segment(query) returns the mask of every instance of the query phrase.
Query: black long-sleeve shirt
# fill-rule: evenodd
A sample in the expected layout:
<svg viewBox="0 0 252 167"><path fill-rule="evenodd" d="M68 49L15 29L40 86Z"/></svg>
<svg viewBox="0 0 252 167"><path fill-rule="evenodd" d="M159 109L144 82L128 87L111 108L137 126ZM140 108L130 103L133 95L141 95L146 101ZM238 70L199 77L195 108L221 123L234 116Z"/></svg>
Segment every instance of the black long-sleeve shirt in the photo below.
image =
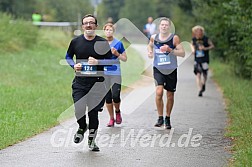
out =
<svg viewBox="0 0 252 167"><path fill-rule="evenodd" d="M98 60L111 60L112 56L112 55L109 44L106 39L103 38L97 35L95 37L93 40L87 40L84 36L83 34L73 39L70 44L67 51L66 58L67 61L69 65L73 68L75 64L74 60L73 59L74 55L76 58L76 63L81 63L88 62L88 58L91 57L92 57ZM100 72L104 70L104 66L102 65L97 65L96 68L97 71Z"/></svg>

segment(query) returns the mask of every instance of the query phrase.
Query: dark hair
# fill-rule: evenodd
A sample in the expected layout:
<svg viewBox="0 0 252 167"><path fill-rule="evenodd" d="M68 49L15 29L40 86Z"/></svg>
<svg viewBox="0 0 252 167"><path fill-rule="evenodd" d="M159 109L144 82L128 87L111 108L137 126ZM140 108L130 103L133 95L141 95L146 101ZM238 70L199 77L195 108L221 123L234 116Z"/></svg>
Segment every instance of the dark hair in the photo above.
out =
<svg viewBox="0 0 252 167"><path fill-rule="evenodd" d="M170 26L171 24L171 20L169 18L165 17L161 17L159 20L159 25L161 22L161 21L165 20L163 21L168 21Z"/></svg>
<svg viewBox="0 0 252 167"><path fill-rule="evenodd" d="M90 14L88 14L84 16L83 15L82 22L83 25L83 19L89 17L93 17L95 19L95 23L97 26L97 19L94 15Z"/></svg>

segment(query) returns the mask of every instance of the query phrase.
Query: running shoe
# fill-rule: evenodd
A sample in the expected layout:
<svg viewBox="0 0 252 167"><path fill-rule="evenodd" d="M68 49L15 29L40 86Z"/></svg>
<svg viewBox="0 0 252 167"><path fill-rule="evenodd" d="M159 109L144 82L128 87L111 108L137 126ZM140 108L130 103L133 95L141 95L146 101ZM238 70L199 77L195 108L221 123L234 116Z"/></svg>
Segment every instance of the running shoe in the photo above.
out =
<svg viewBox="0 0 252 167"><path fill-rule="evenodd" d="M96 151L96 152L101 150L99 148L93 140L88 140L88 145L90 150L92 151Z"/></svg>
<svg viewBox="0 0 252 167"><path fill-rule="evenodd" d="M121 124L122 123L122 119L120 109L117 113L116 111L116 121L115 119L116 124Z"/></svg>
<svg viewBox="0 0 252 167"><path fill-rule="evenodd" d="M165 120L165 128L167 129L171 129L170 117L166 117Z"/></svg>
<svg viewBox="0 0 252 167"><path fill-rule="evenodd" d="M205 84L203 84L202 87L201 92L204 92L205 90Z"/></svg>
<svg viewBox="0 0 252 167"><path fill-rule="evenodd" d="M84 137L84 133L87 131L88 127L87 125L85 129L78 128L78 129L75 135L74 136L74 143L80 143L83 139Z"/></svg>
<svg viewBox="0 0 252 167"><path fill-rule="evenodd" d="M115 122L115 120L114 119L110 119L109 124L108 122L107 127L113 127Z"/></svg>
<svg viewBox="0 0 252 167"><path fill-rule="evenodd" d="M156 124L155 123L155 127L161 127L164 123L163 117L159 117Z"/></svg>
<svg viewBox="0 0 252 167"><path fill-rule="evenodd" d="M203 96L203 94L202 90L200 90L198 96L201 97Z"/></svg>

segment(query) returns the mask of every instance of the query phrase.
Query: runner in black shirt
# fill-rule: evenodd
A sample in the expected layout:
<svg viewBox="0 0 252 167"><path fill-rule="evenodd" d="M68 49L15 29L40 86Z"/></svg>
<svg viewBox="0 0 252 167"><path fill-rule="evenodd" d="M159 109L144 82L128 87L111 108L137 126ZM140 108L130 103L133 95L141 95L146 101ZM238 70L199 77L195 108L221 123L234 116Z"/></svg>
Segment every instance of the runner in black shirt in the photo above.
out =
<svg viewBox="0 0 252 167"><path fill-rule="evenodd" d="M99 147L95 143L95 138L97 131L99 123L98 116L98 111L103 107L105 100L105 96L109 88L106 85L104 81L106 77L105 76L103 70L104 67L101 62L105 59L111 59L112 55L108 42L103 38L95 34L95 31L97 27L97 19L92 15L85 15L82 20L82 27L85 33L81 35L72 40L67 51L66 59L69 64L75 71L76 75L72 83L72 95L74 103L75 109L75 115L77 119L79 126L78 130L74 136L74 142L79 143L83 140L85 131L89 128L89 135L88 142L89 148L93 151L99 151ZM86 107L88 107L89 125L87 127L86 119ZM74 54L76 58L76 64L73 59Z"/></svg>
<svg viewBox="0 0 252 167"><path fill-rule="evenodd" d="M194 72L196 76L196 80L199 91L199 92L198 96L202 97L204 90L205 92L205 88L207 77L208 68L209 60L209 50L213 48L214 48L214 46L212 42L208 37L204 35L204 28L200 26L196 26L192 29L194 37L192 39L192 44L194 47L194 53L195 57L194 66ZM203 74L203 81L201 81L201 74Z"/></svg>

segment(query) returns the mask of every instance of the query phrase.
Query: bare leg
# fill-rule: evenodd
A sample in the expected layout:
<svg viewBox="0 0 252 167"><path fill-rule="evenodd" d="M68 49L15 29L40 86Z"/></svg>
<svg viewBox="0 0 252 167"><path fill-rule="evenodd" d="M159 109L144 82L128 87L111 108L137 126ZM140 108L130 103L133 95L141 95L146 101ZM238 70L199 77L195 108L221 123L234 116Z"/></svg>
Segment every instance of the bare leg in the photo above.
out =
<svg viewBox="0 0 252 167"><path fill-rule="evenodd" d="M114 112L113 107L113 103L108 103L110 104L106 103L106 106L110 116L110 119L114 119Z"/></svg>
<svg viewBox="0 0 252 167"><path fill-rule="evenodd" d="M159 116L163 116L163 97L162 99L163 95L163 86L157 86L156 89L156 103L158 114Z"/></svg>
<svg viewBox="0 0 252 167"><path fill-rule="evenodd" d="M120 109L120 102L118 103L113 103L115 108L115 111L119 111Z"/></svg>
<svg viewBox="0 0 252 167"><path fill-rule="evenodd" d="M203 74L203 83L201 84L205 85L207 80L207 74Z"/></svg>
<svg viewBox="0 0 252 167"><path fill-rule="evenodd" d="M172 110L174 102L174 92L167 91L167 97L166 112L166 116L169 117L170 117Z"/></svg>
<svg viewBox="0 0 252 167"><path fill-rule="evenodd" d="M199 73L197 73L196 78L196 83L199 91L200 91L202 87L201 74Z"/></svg>

